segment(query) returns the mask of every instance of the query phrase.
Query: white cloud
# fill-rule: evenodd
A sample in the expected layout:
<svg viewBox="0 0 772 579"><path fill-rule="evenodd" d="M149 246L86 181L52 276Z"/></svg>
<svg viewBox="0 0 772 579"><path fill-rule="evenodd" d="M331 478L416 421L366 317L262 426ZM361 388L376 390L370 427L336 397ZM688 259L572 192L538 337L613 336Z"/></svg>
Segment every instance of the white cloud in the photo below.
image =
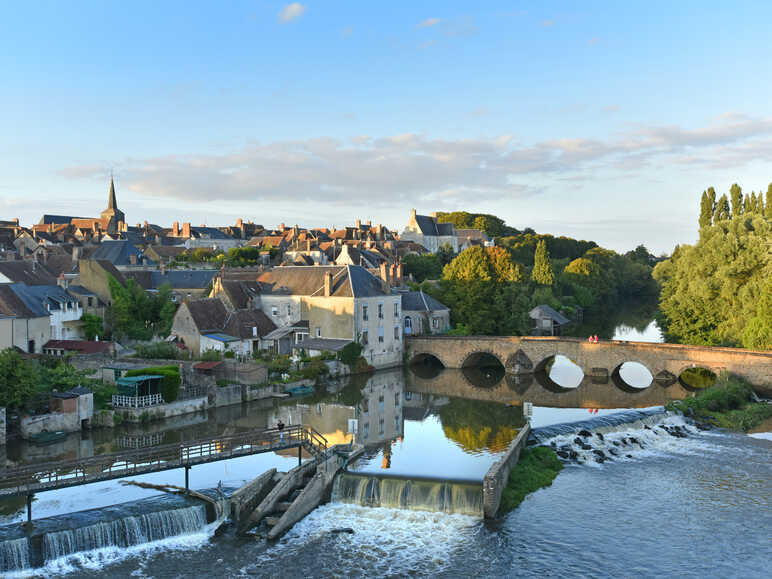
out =
<svg viewBox="0 0 772 579"><path fill-rule="evenodd" d="M287 5L281 10L278 17L279 21L284 23L292 21L302 16L306 9L306 6L296 2Z"/></svg>
<svg viewBox="0 0 772 579"><path fill-rule="evenodd" d="M435 26L441 22L442 20L439 18L433 17L425 20L419 23L418 26L420 28L427 28Z"/></svg>

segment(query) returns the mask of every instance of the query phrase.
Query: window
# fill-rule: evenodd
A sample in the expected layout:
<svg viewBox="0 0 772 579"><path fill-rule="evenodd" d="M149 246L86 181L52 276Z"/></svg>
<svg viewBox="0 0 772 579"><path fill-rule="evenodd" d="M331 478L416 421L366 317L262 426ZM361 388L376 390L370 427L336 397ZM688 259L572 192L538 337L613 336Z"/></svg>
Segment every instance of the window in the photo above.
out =
<svg viewBox="0 0 772 579"><path fill-rule="evenodd" d="M439 329L439 318L434 317L433 319L432 317L432 328L435 329Z"/></svg>
<svg viewBox="0 0 772 579"><path fill-rule="evenodd" d="M363 321L368 321L369 317L368 316L368 307L367 305L363 305L362 308L362 317Z"/></svg>
<svg viewBox="0 0 772 579"><path fill-rule="evenodd" d="M382 413L384 410L384 396L380 394L378 402L379 411Z"/></svg>
<svg viewBox="0 0 772 579"><path fill-rule="evenodd" d="M271 311L272 315L274 316L278 316L279 312L279 310L277 306L272 306Z"/></svg>
<svg viewBox="0 0 772 579"><path fill-rule="evenodd" d="M378 317L379 319L383 319L384 316L383 311L383 305L384 304L380 303L378 305Z"/></svg>
<svg viewBox="0 0 772 579"><path fill-rule="evenodd" d="M398 407L400 403L400 392L396 392L395 395L395 403L394 401L395 407Z"/></svg>
<svg viewBox="0 0 772 579"><path fill-rule="evenodd" d="M253 337L257 337L257 328L258 327L254 326L252 328L252 335Z"/></svg>
<svg viewBox="0 0 772 579"><path fill-rule="evenodd" d="M369 343L368 336L368 331L366 330L365 329L362 333L362 337L361 342L363 346L368 344Z"/></svg>
<svg viewBox="0 0 772 579"><path fill-rule="evenodd" d="M379 420L379 434L382 435L384 434L384 422L385 422L383 417L380 417Z"/></svg>
<svg viewBox="0 0 772 579"><path fill-rule="evenodd" d="M369 423L365 423L363 429L363 438L366 439L369 437Z"/></svg>
<svg viewBox="0 0 772 579"><path fill-rule="evenodd" d="M88 297L87 299L87 303L88 307L92 307L93 305L93 297Z"/></svg>
<svg viewBox="0 0 772 579"><path fill-rule="evenodd" d="M404 321L404 333L409 336L412 332L412 319L408 316L407 316Z"/></svg>
<svg viewBox="0 0 772 579"><path fill-rule="evenodd" d="M394 302L393 307L394 305L394 318L399 317L399 304L398 302Z"/></svg>
<svg viewBox="0 0 772 579"><path fill-rule="evenodd" d="M291 316L292 312L292 309L291 304L288 304L287 307L287 315L290 316Z"/></svg>
<svg viewBox="0 0 772 579"><path fill-rule="evenodd" d="M320 338L322 334L321 333L321 329L320 327L316 327L315 330L315 334L317 338Z"/></svg>
<svg viewBox="0 0 772 579"><path fill-rule="evenodd" d="M399 330L399 326L395 326L394 329L394 338L395 340L399 340L400 339Z"/></svg>
<svg viewBox="0 0 772 579"><path fill-rule="evenodd" d="M378 330L378 341L379 343L383 343L384 341L384 332L383 327L379 327Z"/></svg>

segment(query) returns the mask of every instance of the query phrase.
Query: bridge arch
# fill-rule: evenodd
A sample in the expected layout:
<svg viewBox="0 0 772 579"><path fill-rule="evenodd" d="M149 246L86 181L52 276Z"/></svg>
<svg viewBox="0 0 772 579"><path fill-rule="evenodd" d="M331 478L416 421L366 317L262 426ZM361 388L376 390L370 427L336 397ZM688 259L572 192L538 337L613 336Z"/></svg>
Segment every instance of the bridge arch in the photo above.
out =
<svg viewBox="0 0 772 579"><path fill-rule="evenodd" d="M473 387L488 389L496 387L501 383L506 374L505 367L499 356L489 350L477 350L467 355L461 365L461 371L466 381Z"/></svg>
<svg viewBox="0 0 772 579"><path fill-rule="evenodd" d="M538 381L553 391L562 392L574 390L580 386L585 377L585 372L579 365L568 357L559 353L548 355L534 366L534 373L537 377ZM560 379L556 379L557 377L553 371L556 362L559 367Z"/></svg>
<svg viewBox="0 0 772 579"><path fill-rule="evenodd" d="M715 384L722 369L720 368L713 368L701 365L693 364L685 366L679 370L677 377L679 384L685 388L692 391L701 390Z"/></svg>
<svg viewBox="0 0 772 579"><path fill-rule="evenodd" d="M613 383L619 388L627 392L638 392L650 387L654 382L654 375L646 363L637 359L631 359L618 364L612 371L610 375Z"/></svg>

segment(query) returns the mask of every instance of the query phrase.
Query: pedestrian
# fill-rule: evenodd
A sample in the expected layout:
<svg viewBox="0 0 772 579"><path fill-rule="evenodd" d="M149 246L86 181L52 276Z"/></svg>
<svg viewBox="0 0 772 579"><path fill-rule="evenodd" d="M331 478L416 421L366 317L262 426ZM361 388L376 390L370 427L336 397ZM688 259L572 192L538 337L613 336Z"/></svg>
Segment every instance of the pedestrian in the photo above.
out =
<svg viewBox="0 0 772 579"><path fill-rule="evenodd" d="M280 419L277 424L277 428L280 434L280 444L283 444L284 438L284 428L285 426L281 419Z"/></svg>
<svg viewBox="0 0 772 579"><path fill-rule="evenodd" d="M599 343L599 339L597 334L595 334L594 337L594 343Z"/></svg>

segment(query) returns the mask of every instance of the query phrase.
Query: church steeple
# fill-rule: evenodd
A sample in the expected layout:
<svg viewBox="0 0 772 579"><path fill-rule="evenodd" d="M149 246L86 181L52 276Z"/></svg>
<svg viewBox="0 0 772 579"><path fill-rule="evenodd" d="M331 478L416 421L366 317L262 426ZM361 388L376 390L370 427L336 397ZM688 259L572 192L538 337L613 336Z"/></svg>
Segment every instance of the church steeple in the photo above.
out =
<svg viewBox="0 0 772 579"><path fill-rule="evenodd" d="M112 232L111 230L117 231L119 223L125 222L125 216L123 212L118 209L113 177L111 176L109 193L108 206L101 214L102 221L105 223L103 225L108 231Z"/></svg>

